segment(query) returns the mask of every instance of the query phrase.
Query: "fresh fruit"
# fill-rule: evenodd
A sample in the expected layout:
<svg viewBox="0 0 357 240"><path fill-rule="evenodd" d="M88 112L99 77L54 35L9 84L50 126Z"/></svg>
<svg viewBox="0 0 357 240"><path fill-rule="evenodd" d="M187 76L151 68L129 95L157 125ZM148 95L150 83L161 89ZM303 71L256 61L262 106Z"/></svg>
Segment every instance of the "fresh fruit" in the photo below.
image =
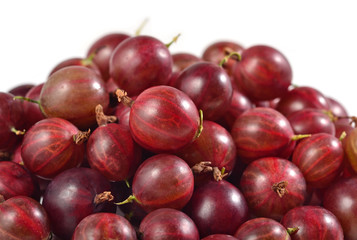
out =
<svg viewBox="0 0 357 240"><path fill-rule="evenodd" d="M50 231L50 222L46 212L39 202L29 197L23 196L18 196L10 198L5 201L2 199L0 194L0 239L13 240L36 239L49 239L51 234Z"/></svg>
<svg viewBox="0 0 357 240"><path fill-rule="evenodd" d="M118 100L131 108L129 119L129 124L132 135L135 141L140 145L146 149L156 153L171 152L178 150L191 142L199 135L201 121L197 107L189 97L183 92L175 88L168 86L155 86L147 89L140 94L134 101L128 97L126 92L121 90L117 90Z"/></svg>

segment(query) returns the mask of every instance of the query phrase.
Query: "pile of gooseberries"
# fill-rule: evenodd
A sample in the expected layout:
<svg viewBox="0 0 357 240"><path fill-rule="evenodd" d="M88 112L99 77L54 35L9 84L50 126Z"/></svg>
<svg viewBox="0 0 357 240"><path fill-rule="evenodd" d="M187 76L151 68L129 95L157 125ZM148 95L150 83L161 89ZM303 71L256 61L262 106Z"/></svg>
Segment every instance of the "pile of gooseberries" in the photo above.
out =
<svg viewBox="0 0 357 240"><path fill-rule="evenodd" d="M65 59L49 70L48 78L39 84L24 83L0 94L0 239L39 239L76 240L85 239L200 240L292 239L331 240L357 240L357 118L350 115L341 103L311 86L299 86L293 79L292 68L286 56L277 49L267 45L257 45L246 47L235 41L218 41L208 44L201 56L186 52L171 53L170 46L177 38L166 44L153 36L115 32L106 34L95 40L83 57Z"/></svg>

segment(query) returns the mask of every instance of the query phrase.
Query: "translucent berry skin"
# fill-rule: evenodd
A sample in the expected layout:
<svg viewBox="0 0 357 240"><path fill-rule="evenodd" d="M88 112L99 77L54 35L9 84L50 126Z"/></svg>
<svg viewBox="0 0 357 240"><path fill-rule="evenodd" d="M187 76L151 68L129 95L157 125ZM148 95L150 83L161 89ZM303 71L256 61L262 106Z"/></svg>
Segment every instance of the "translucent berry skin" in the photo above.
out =
<svg viewBox="0 0 357 240"><path fill-rule="evenodd" d="M109 70L109 64L110 58L113 52L119 43L120 43L124 40L130 37L130 36L124 33L111 33L103 36L99 38L94 42L92 44L89 48L87 54L88 58L91 54L95 54L93 61L97 66L104 81L108 81L110 77Z"/></svg>
<svg viewBox="0 0 357 240"><path fill-rule="evenodd" d="M188 163L191 168L196 164L207 161L212 163L209 165L213 167L218 167L220 170L225 167L225 173L231 173L235 165L236 159L236 148L233 140L229 132L224 128L220 125L212 121L204 120L203 123L203 129L200 136L194 141L190 144L177 151L176 154ZM205 181L212 178L212 173L205 174L201 173L195 177L195 182L196 184L198 179Z"/></svg>
<svg viewBox="0 0 357 240"><path fill-rule="evenodd" d="M147 89L138 96L131 107L129 122L130 130L135 141L140 145L150 151L158 153L175 151L179 149L193 141L199 129L200 119L197 108L191 99L183 92L175 88L167 86L156 86Z"/></svg>
<svg viewBox="0 0 357 240"><path fill-rule="evenodd" d="M99 75L90 69L82 66L68 66L57 71L48 78L43 87L40 96L40 102L43 112L46 117L57 117L65 119L71 122L81 130L85 130L96 125L95 108L99 103L103 106L104 112L107 110L109 102L109 95L106 90L105 84Z"/></svg>
<svg viewBox="0 0 357 240"><path fill-rule="evenodd" d="M283 95L275 108L285 116L289 116L293 112L307 108L314 108L326 110L330 108L328 100L320 91L314 88L305 86L300 86L302 87L297 87L289 90L284 96Z"/></svg>
<svg viewBox="0 0 357 240"><path fill-rule="evenodd" d="M303 205L306 197L306 182L301 172L297 166L290 161L282 158L267 157L256 160L249 164L244 171L240 183L240 188L252 212L257 216L271 218L280 221L280 220L286 212L295 207ZM282 182L286 182L286 187L287 192L280 196L276 190L274 190L274 185Z"/></svg>
<svg viewBox="0 0 357 240"><path fill-rule="evenodd" d="M252 239L259 240L271 239L284 240L289 240L291 239L289 234L284 226L278 222L272 219L268 218L254 218L244 223L239 227L234 235L238 240Z"/></svg>
<svg viewBox="0 0 357 240"><path fill-rule="evenodd" d="M314 134L311 137L301 140L296 147L292 156L292 162L297 165L303 174L308 186L314 188L324 188L329 186L339 175L342 169L343 165L344 153L341 141L331 134L325 133L320 133Z"/></svg>
<svg viewBox="0 0 357 240"><path fill-rule="evenodd" d="M169 82L172 72L172 58L167 46L157 39L150 36L139 36L131 37L124 40L116 47L111 56L109 65L110 75L120 88L125 89L128 93L129 96L137 95L147 88L158 85L165 85Z"/></svg>
<svg viewBox="0 0 357 240"><path fill-rule="evenodd" d="M244 162L249 163L259 158L266 157L275 157L288 158L291 154L297 142L293 140L294 132L288 120L279 112L273 109L265 107L258 107L246 111L239 116L234 123L231 132L232 137L235 142L237 149L237 156L241 158Z"/></svg>
<svg viewBox="0 0 357 240"><path fill-rule="evenodd" d="M115 123L110 123L96 128L90 136L86 145L88 162L91 168L98 170L102 174L110 181L121 181L126 180L132 177L138 167L141 160L141 148L133 140L129 130L126 126Z"/></svg>
<svg viewBox="0 0 357 240"><path fill-rule="evenodd" d="M51 179L64 170L79 166L83 162L85 150L85 146L82 144L76 144L73 137L79 132L78 128L68 121L60 118L47 118L38 122L29 129L25 135L21 147L21 156L25 166L32 173L42 178Z"/></svg>
<svg viewBox="0 0 357 240"><path fill-rule="evenodd" d="M15 134L12 129L23 131L24 121L23 112L21 102L20 100L13 100L14 96L10 93L0 92L0 152L11 153L16 147L17 143L21 141L22 136Z"/></svg>
<svg viewBox="0 0 357 240"><path fill-rule="evenodd" d="M301 206L290 210L290 211L285 214L281 221L282 225L287 228L298 228L298 231L292 234L291 237L292 240L304 240L308 239L325 240L341 240L345 239L341 225L335 215L326 209L322 207L318 206Z"/></svg>
<svg viewBox="0 0 357 240"><path fill-rule="evenodd" d="M33 199L29 197L25 196L16 196L9 199L3 202L0 202L0 239L13 240L24 240L37 239L44 240L49 239L50 235L50 223L49 219L45 210L40 203Z"/></svg>
<svg viewBox="0 0 357 240"><path fill-rule="evenodd" d="M244 47L240 44L236 42L230 41L218 41L212 43L205 48L202 57L203 60L208 61L214 63L218 65L222 60L225 57L230 53L232 52L236 52L240 54L241 54L244 49ZM223 68L227 71L228 75L232 76L232 73L234 66L237 62L237 60L230 58L227 62L223 64Z"/></svg>
<svg viewBox="0 0 357 240"><path fill-rule="evenodd" d="M34 180L30 174L24 167L17 163L8 161L0 161L0 194L6 199L17 196L21 195L23 196L34 197L35 191L39 189L35 188L38 187L34 181Z"/></svg>
<svg viewBox="0 0 357 240"><path fill-rule="evenodd" d="M200 238L197 228L195 224L190 217L189 217L184 213L175 209L167 208L161 208L150 213L143 219L140 225L139 230L145 240L173 240L177 239L194 240L199 240Z"/></svg>
<svg viewBox="0 0 357 240"><path fill-rule="evenodd" d="M106 202L96 203L95 200L96 195L111 190L110 182L103 177L98 171L88 168L73 168L65 171L58 175L49 183L43 196L43 206L48 214L51 224L51 228L54 233L61 238L66 239L70 239L73 234L76 227L81 220L87 216L94 213L103 211L108 203Z"/></svg>
<svg viewBox="0 0 357 240"><path fill-rule="evenodd" d="M193 193L194 183L193 173L187 163L177 156L168 154L158 154L145 160L139 167L135 174L132 185L132 190L133 194L143 209L148 212L161 208L172 208L180 210L185 206L190 199Z"/></svg>
<svg viewBox="0 0 357 240"><path fill-rule="evenodd" d="M135 240L137 239L135 230L127 219L119 215L112 213L93 213L80 221L76 228L72 237L72 240L102 239Z"/></svg>
<svg viewBox="0 0 357 240"><path fill-rule="evenodd" d="M323 196L322 205L324 208L332 212L337 218L341 225L343 229L344 235L345 240L352 240L356 238L357 231L356 227L357 221L357 176L353 176L348 178L342 179L333 184L327 188Z"/></svg>
<svg viewBox="0 0 357 240"><path fill-rule="evenodd" d="M324 133L328 133L335 136L336 129L334 124L330 117L321 109L309 108L305 108L294 112L290 114L287 118L291 125L294 130L294 134L307 134Z"/></svg>
<svg viewBox="0 0 357 240"><path fill-rule="evenodd" d="M190 201L187 205L184 210L194 221L200 233L201 238L213 234L217 234L217 233L233 235L238 227L248 219L248 205L243 195L239 189L230 183L224 180L218 181L212 180L205 183L196 188Z"/></svg>
<svg viewBox="0 0 357 240"><path fill-rule="evenodd" d="M175 87L186 93L193 101L196 105L198 109L202 109L204 114L204 118L208 120L218 120L227 110L231 102L233 93L233 88L229 77L223 68L215 64L207 62L198 62L184 69L175 81Z"/></svg>
<svg viewBox="0 0 357 240"><path fill-rule="evenodd" d="M276 49L269 46L261 45L257 45L244 49L241 55L241 61L234 65L233 73L236 85L240 91L241 91L253 101L260 101L271 100L275 98L281 97L288 91L288 87L291 85L292 79L292 69L286 57Z"/></svg>

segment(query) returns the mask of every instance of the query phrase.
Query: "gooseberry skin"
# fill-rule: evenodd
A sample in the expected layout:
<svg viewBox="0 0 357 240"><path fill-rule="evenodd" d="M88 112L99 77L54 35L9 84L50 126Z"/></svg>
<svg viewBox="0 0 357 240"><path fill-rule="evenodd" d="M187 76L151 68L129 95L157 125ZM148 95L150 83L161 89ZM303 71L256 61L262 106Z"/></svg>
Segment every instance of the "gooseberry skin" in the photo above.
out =
<svg viewBox="0 0 357 240"><path fill-rule="evenodd" d="M334 124L330 117L324 112L320 109L309 108L305 108L294 112L290 114L287 118L291 125L293 129L295 134L306 134L327 133L335 136L336 129Z"/></svg>
<svg viewBox="0 0 357 240"><path fill-rule="evenodd" d="M200 119L197 108L191 99L183 92L175 88L168 86L156 86L147 89L140 94L132 104L129 119L129 124L132 135L135 141L140 145L146 149L156 153L169 152L173 152L179 149L193 141L199 129Z"/></svg>
<svg viewBox="0 0 357 240"><path fill-rule="evenodd" d="M173 64L172 72L175 73L179 73L186 68L197 62L202 61L203 60L193 54L182 52L178 53L172 54Z"/></svg>
<svg viewBox="0 0 357 240"><path fill-rule="evenodd" d="M237 148L237 156L241 158L245 163L249 163L259 158L266 157L276 157L287 158L291 155L296 143L293 139L294 133L289 121L280 113L273 109L265 107L259 107L250 109L244 112L237 118L232 127L231 134Z"/></svg>
<svg viewBox="0 0 357 240"><path fill-rule="evenodd" d="M20 195L24 196L33 197L36 189L35 183L32 177L29 172L24 169L20 164L14 162L6 161L0 161L0 195L2 195L5 200Z"/></svg>
<svg viewBox="0 0 357 240"><path fill-rule="evenodd" d="M119 215L112 213L94 213L82 219L76 227L73 235L72 240L102 239L121 240L135 240L137 239L135 230L127 219Z"/></svg>
<svg viewBox="0 0 357 240"><path fill-rule="evenodd" d="M276 107L277 110L285 116L289 116L293 112L307 108L315 108L325 110L329 110L330 106L327 98L318 90L316 88L304 86L294 88L290 89L285 95L281 97Z"/></svg>
<svg viewBox="0 0 357 240"><path fill-rule="evenodd" d="M287 211L295 207L303 205L307 193L306 190L306 183L302 173L297 166L290 161L285 159L273 157L269 157L256 160L249 164L244 171L240 183L240 188L251 210L256 216L270 218L279 221ZM285 188L287 191L281 197L274 188L275 184L286 182Z"/></svg>
<svg viewBox="0 0 357 240"><path fill-rule="evenodd" d="M25 196L17 196L8 199L4 202L0 202L0 239L13 240L29 240L36 239L45 240L49 239L50 235L50 223L47 214L45 210L40 203L33 199L29 197Z"/></svg>
<svg viewBox="0 0 357 240"><path fill-rule="evenodd" d="M235 121L241 114L247 110L251 109L255 106L253 104L247 97L237 90L233 90L232 100L228 109L218 122L228 130L230 131Z"/></svg>
<svg viewBox="0 0 357 240"><path fill-rule="evenodd" d="M221 170L223 168L225 169L225 173L231 173L234 167L236 160L236 148L233 140L229 132L224 128L220 125L212 121L204 120L203 123L203 129L199 137L194 141L176 152L175 154L177 155L187 162L190 167L192 167L196 164L207 161L212 163L209 166L216 167ZM206 180L210 178L202 177ZM201 172L197 177L202 174ZM212 176L211 172L209 175ZM195 181L198 179L196 177Z"/></svg>
<svg viewBox="0 0 357 240"><path fill-rule="evenodd" d="M130 37L129 35L122 33L110 33L101 37L94 42L93 42L89 48L87 53L87 57L88 57L93 54L95 54L93 60L93 61L97 66L104 81L108 81L110 77L109 70L109 64L110 58L114 50L117 46L120 43L124 40Z"/></svg>
<svg viewBox="0 0 357 240"><path fill-rule="evenodd" d="M200 238L197 228L195 224L190 217L189 217L184 213L175 209L167 208L162 208L151 212L144 218L140 224L139 231L142 235L144 240L174 240L178 239L193 240L199 240Z"/></svg>
<svg viewBox="0 0 357 240"><path fill-rule="evenodd" d="M97 170L110 181L122 181L131 178L134 174L141 161L141 148L133 140L129 130L126 126L115 123L109 123L95 129L89 138L86 146L87 152L87 159L90 167Z"/></svg>
<svg viewBox="0 0 357 240"><path fill-rule="evenodd" d="M281 240L289 240L291 239L289 234L284 226L278 222L272 219L268 218L256 218L249 220L242 224L237 230L234 235L238 240L245 240L249 239L260 240L270 239Z"/></svg>
<svg viewBox="0 0 357 240"><path fill-rule="evenodd" d="M185 206L190 199L193 193L194 183L193 173L187 163L177 156L168 154L158 154L146 159L139 167L135 173L132 185L132 191L134 196L140 205L147 213L160 208L172 208L180 210Z"/></svg>
<svg viewBox="0 0 357 240"><path fill-rule="evenodd" d="M212 43L205 48L202 57L203 60L208 61L214 63L218 65L226 56L233 52L240 54L241 54L244 49L244 47L240 44L236 42L230 41L218 41ZM231 76L235 64L236 64L237 60L230 58L229 58L227 62L223 64L223 68L227 71L228 75Z"/></svg>
<svg viewBox="0 0 357 240"><path fill-rule="evenodd" d="M69 168L77 167L82 163L84 158L85 148L83 144L76 144L74 137L79 131L78 128L68 121L60 118L47 118L38 122L27 131L24 137L21 147L21 156L24 164L27 169L34 174L42 178L51 179L58 174Z"/></svg>
<svg viewBox="0 0 357 240"><path fill-rule="evenodd" d="M301 140L296 147L292 156L292 162L298 166L302 173L308 185L313 188L324 188L329 186L339 175L341 171L344 157L344 153L341 141L331 134L325 133L320 133L314 134L311 137Z"/></svg>
<svg viewBox="0 0 357 240"><path fill-rule="evenodd" d="M207 237L200 239L203 240L236 240L238 239L232 236L233 235L221 234L211 234L213 235L205 236Z"/></svg>
<svg viewBox="0 0 357 240"><path fill-rule="evenodd" d="M47 118L56 117L65 119L71 122L82 130L88 130L88 128L95 126L96 122L95 111L95 107L99 104L103 106L104 112L107 110L109 102L109 95L106 90L105 84L101 77L91 70L85 67L79 66L69 66L59 70L50 76L44 84L40 96L40 102L43 113Z"/></svg>
<svg viewBox="0 0 357 240"><path fill-rule="evenodd" d="M95 196L111 189L110 182L96 170L82 167L69 169L56 176L48 185L43 196L43 206L48 214L50 220L53 233L62 238L66 239L70 239L73 234L76 227L81 220L87 216L94 213L103 211L106 206L106 202L95 203Z"/></svg>
<svg viewBox="0 0 357 240"><path fill-rule="evenodd" d="M224 180L218 181L211 180L195 188L193 195L190 201L187 205L184 210L191 218L195 223L200 233L201 238L205 237L212 234L224 234L233 235L238 227L248 219L248 208L246 200L240 190L232 184Z"/></svg>
<svg viewBox="0 0 357 240"><path fill-rule="evenodd" d="M292 70L290 64L284 55L276 49L269 46L261 45L256 45L251 47L250 47L243 50L241 56L241 60L234 65L233 74L236 85L240 91L253 101L261 101L270 100L281 97L288 91L288 87L291 85L292 79Z"/></svg>
<svg viewBox="0 0 357 240"><path fill-rule="evenodd" d="M26 118L25 125L25 129L29 130L28 129L37 122L45 118L45 117L42 112L39 104L32 102L27 101L23 101L22 104L23 109L25 118ZM27 98L35 101L39 101L41 91L44 84L45 83L41 83L41 84L35 86L28 91L25 96Z"/></svg>
<svg viewBox="0 0 357 240"><path fill-rule="evenodd" d="M4 152L11 153L16 147L17 143L21 141L21 136L18 136L11 130L14 129L22 131L23 125L23 112L20 100L13 100L14 96L10 93L0 92L0 152Z"/></svg>
<svg viewBox="0 0 357 240"><path fill-rule="evenodd" d="M149 87L168 84L172 73L172 57L166 45L154 37L141 35L139 36L131 37L124 40L116 47L111 56L109 66L110 75L120 88L125 89L128 93L129 96L137 95Z"/></svg>
<svg viewBox="0 0 357 240"><path fill-rule="evenodd" d="M186 93L193 101L196 105L198 109L202 109L205 119L214 121L220 118L228 109L232 99L233 89L229 76L222 67L208 62L199 62L190 66L183 70L175 81L174 87Z"/></svg>
<svg viewBox="0 0 357 240"><path fill-rule="evenodd" d="M343 229L344 235L345 240L352 240L356 239L357 233L357 177L351 177L349 178L341 179L326 189L325 193L324 193L322 202L322 206L336 216L341 225Z"/></svg>
<svg viewBox="0 0 357 240"><path fill-rule="evenodd" d="M281 220L281 224L287 228L299 228L296 232L291 235L291 240L304 240L308 239L321 240L343 240L344 236L343 231L341 225L335 215L329 211L322 207L318 206L301 206L292 209L285 214Z"/></svg>

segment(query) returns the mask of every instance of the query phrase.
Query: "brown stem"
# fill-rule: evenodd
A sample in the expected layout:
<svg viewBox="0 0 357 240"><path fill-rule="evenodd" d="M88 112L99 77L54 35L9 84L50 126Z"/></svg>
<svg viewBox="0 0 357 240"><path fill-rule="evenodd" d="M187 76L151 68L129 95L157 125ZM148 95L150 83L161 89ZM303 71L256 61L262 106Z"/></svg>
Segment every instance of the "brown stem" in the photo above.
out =
<svg viewBox="0 0 357 240"><path fill-rule="evenodd" d="M11 155L7 152L0 151L0 161L3 160L9 160L10 156Z"/></svg>
<svg viewBox="0 0 357 240"><path fill-rule="evenodd" d="M116 97L117 95L118 102L122 102L125 105L129 107L131 107L134 101L129 97L127 96L127 92L121 89L117 89L115 92Z"/></svg>
<svg viewBox="0 0 357 240"><path fill-rule="evenodd" d="M272 189L272 190L276 192L281 199L286 193L287 195L288 191L286 187L287 187L288 183L287 181L280 181L282 182L275 183L273 184Z"/></svg>
<svg viewBox="0 0 357 240"><path fill-rule="evenodd" d="M337 119L347 119L351 120L350 124L354 124L355 128L357 125L357 117L355 116L338 116Z"/></svg>
<svg viewBox="0 0 357 240"><path fill-rule="evenodd" d="M0 204L4 202L5 200L4 196L0 194Z"/></svg>
<svg viewBox="0 0 357 240"><path fill-rule="evenodd" d="M209 166L211 165L211 162L207 161L203 161L203 162L198 163L194 165L191 169L192 170L194 174L198 174L203 173L211 172L213 171L213 167Z"/></svg>
<svg viewBox="0 0 357 240"><path fill-rule="evenodd" d="M98 104L95 109L96 115L96 119L98 126L104 126L108 124L108 123L112 123L117 121L117 117L115 116L108 116L104 114L103 108L101 104Z"/></svg>
<svg viewBox="0 0 357 240"><path fill-rule="evenodd" d="M87 130L89 131L83 132L84 131L79 131L77 134L73 135L73 139L74 141L77 145L81 144L86 141L89 137L90 133L90 129Z"/></svg>
<svg viewBox="0 0 357 240"><path fill-rule="evenodd" d="M221 170L217 167L213 167L213 176L216 181L219 181L224 180L222 179L228 175L228 173L225 173L225 168L221 168L223 169Z"/></svg>
<svg viewBox="0 0 357 240"><path fill-rule="evenodd" d="M114 196L112 195L110 191L104 191L103 193L97 194L96 195L94 199L94 203L97 204L98 204L102 203L106 201L110 201L114 200Z"/></svg>

